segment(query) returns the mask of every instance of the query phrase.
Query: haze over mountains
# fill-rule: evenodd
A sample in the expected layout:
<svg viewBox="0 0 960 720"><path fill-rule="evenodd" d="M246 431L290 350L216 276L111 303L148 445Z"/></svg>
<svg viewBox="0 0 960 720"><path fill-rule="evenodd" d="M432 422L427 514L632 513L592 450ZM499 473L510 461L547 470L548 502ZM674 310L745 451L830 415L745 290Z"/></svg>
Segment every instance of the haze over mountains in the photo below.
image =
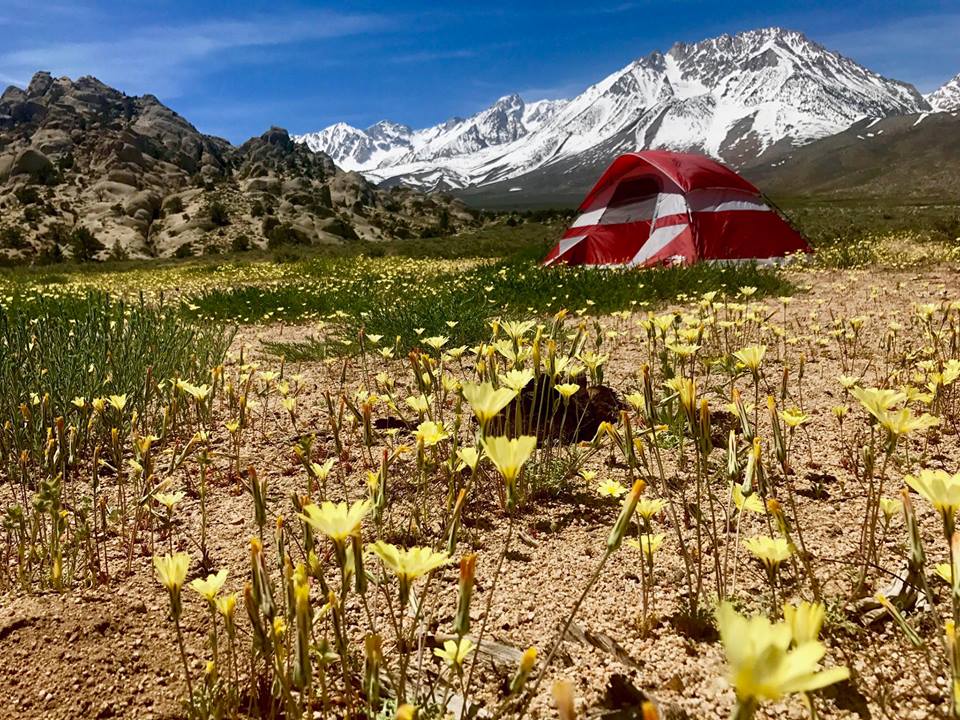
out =
<svg viewBox="0 0 960 720"><path fill-rule="evenodd" d="M388 185L400 183L429 190L459 190L467 198L493 193L543 193L548 188L576 195L614 157L623 152L657 148L704 152L743 169L786 160L796 149L837 134L861 121L960 108L960 76L925 98L912 85L880 75L792 30L765 28L671 47L666 53L653 52L606 77L571 100L544 100L528 103L517 95L508 95L476 115L417 130L386 120L364 130L341 123L294 139L329 155L340 167L361 172L372 181Z"/></svg>

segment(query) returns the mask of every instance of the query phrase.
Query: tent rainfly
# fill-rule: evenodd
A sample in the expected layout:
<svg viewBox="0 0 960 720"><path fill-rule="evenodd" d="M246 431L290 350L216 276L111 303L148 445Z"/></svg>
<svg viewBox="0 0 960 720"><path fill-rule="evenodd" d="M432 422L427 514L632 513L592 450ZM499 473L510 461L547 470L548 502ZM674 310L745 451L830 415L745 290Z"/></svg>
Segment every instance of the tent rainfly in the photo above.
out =
<svg viewBox="0 0 960 720"><path fill-rule="evenodd" d="M650 266L662 264L780 258L792 253L813 251L806 240L766 203L758 189L729 168L705 156L664 151L646 151L621 155L612 163L579 207L579 214L558 244L549 253L542 264Z"/></svg>

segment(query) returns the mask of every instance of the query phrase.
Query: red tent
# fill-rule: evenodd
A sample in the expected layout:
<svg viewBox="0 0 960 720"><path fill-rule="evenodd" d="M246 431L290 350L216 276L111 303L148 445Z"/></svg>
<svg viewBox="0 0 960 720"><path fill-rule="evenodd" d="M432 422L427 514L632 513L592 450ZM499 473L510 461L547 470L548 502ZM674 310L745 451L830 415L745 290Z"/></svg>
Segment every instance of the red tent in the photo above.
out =
<svg viewBox="0 0 960 720"><path fill-rule="evenodd" d="M763 259L782 257L791 253L812 251L806 240L766 203L758 189L732 170L706 156L665 151L646 151L621 155L609 167L579 207L579 214L563 237L544 259L544 266L557 262L581 265L613 265L646 266L675 262L690 263L703 260Z"/></svg>

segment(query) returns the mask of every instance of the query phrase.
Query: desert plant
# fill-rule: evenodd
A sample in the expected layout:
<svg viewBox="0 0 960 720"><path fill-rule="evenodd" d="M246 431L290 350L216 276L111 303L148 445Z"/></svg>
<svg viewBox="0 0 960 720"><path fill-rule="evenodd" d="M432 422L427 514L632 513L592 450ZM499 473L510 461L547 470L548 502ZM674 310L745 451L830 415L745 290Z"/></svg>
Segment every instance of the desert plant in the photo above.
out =
<svg viewBox="0 0 960 720"><path fill-rule="evenodd" d="M77 226L71 231L69 238L69 246L72 252L73 259L78 262L89 262L96 259L97 255L106 248L87 227Z"/></svg>

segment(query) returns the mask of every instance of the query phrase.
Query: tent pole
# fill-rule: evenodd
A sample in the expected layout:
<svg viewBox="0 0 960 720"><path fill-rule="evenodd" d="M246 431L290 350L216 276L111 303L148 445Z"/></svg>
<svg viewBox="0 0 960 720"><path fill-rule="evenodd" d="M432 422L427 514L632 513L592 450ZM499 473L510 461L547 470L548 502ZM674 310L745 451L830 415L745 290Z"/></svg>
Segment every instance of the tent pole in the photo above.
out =
<svg viewBox="0 0 960 720"><path fill-rule="evenodd" d="M808 237L797 227L789 216L768 196L764 193L760 191L760 198L774 210L780 218L796 232L812 247Z"/></svg>

